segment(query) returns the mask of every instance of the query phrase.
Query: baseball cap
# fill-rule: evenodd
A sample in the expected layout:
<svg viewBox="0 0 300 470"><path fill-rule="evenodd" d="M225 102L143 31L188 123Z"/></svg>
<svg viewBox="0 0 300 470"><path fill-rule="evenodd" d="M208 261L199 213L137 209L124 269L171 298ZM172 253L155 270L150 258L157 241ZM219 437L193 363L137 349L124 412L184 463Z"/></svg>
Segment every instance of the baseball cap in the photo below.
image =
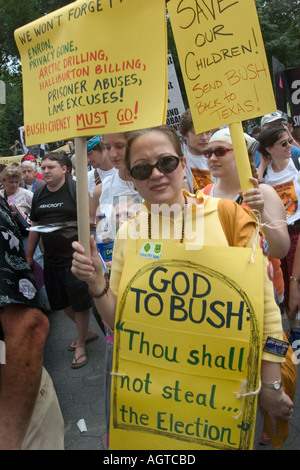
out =
<svg viewBox="0 0 300 470"><path fill-rule="evenodd" d="M33 160L35 162L36 162L36 158L32 155L31 154L27 154L23 159L23 162Z"/></svg>
<svg viewBox="0 0 300 470"><path fill-rule="evenodd" d="M229 128L222 128L214 133L210 139L209 143L216 141L220 141L228 143L228 144L232 145L232 141L230 132ZM248 150L252 150L258 146L258 141L254 138L245 133L244 132L244 136Z"/></svg>
<svg viewBox="0 0 300 470"><path fill-rule="evenodd" d="M280 112L275 112L273 113L264 115L261 120L261 127L265 125L266 124L270 123L277 120L281 120L284 121L284 118Z"/></svg>
<svg viewBox="0 0 300 470"><path fill-rule="evenodd" d="M102 139L102 136L100 135L98 135L93 137L87 141L87 152L88 152L94 148L95 146L99 144Z"/></svg>

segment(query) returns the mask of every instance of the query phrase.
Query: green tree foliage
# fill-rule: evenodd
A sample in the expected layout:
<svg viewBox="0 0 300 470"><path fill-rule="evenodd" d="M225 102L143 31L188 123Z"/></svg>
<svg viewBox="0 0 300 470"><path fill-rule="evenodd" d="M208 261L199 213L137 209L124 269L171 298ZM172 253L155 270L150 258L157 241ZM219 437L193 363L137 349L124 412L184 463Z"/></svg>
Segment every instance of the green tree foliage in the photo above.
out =
<svg viewBox="0 0 300 470"><path fill-rule="evenodd" d="M20 27L29 23L46 14L70 3L70 1L56 0L16 0L0 0L0 16L1 20L0 37L0 71L13 61L15 61L19 56L16 44L14 38L14 31Z"/></svg>
<svg viewBox="0 0 300 470"><path fill-rule="evenodd" d="M19 133L18 128L23 125L23 111L22 80L21 69L18 50L14 38L14 31L20 27L33 21L52 11L56 10L72 2L69 1L57 0L0 0L0 16L1 20L0 33L0 80L4 80L6 87L6 105L0 105L0 155L7 156L12 155L10 148L19 137Z"/></svg>
<svg viewBox="0 0 300 470"><path fill-rule="evenodd" d="M267 56L271 71L272 55L285 66L286 69L300 66L300 0L255 0Z"/></svg>

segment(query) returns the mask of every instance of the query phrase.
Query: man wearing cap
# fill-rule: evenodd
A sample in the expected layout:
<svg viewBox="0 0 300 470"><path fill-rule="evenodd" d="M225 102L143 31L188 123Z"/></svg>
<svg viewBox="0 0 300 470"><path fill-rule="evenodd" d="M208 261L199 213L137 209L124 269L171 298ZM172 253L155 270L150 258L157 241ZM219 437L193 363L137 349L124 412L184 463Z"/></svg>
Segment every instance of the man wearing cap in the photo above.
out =
<svg viewBox="0 0 300 470"><path fill-rule="evenodd" d="M105 177L111 175L115 170L112 165L103 147L102 140L102 136L97 135L93 137L87 141L87 154L88 164L94 168L88 172L88 190L91 197L93 197L93 192L97 184L101 183Z"/></svg>
<svg viewBox="0 0 300 470"><path fill-rule="evenodd" d="M37 172L37 167L35 157L28 155L23 158L21 165L21 168L23 179L21 186L26 189L30 190L31 192L35 192L39 187L45 184L40 173Z"/></svg>
<svg viewBox="0 0 300 470"><path fill-rule="evenodd" d="M273 113L264 115L261 120L261 130L263 130L270 127L282 127L285 120L284 116L279 112L275 112Z"/></svg>
<svg viewBox="0 0 300 470"><path fill-rule="evenodd" d="M264 115L261 120L261 131L271 127L284 127L285 129L293 140L296 145L292 145L292 152L291 156L293 160L298 160L300 157L300 148L296 143L287 126L284 124L285 120L284 116L279 111L272 113ZM255 164L258 169L260 162L260 153L257 151L255 155Z"/></svg>
<svg viewBox="0 0 300 470"><path fill-rule="evenodd" d="M36 166L37 174L36 172L36 177L39 179L43 180L40 170L38 168L38 163L36 157L30 154L27 154L22 158L21 163L28 161L29 161L33 162Z"/></svg>
<svg viewBox="0 0 300 470"><path fill-rule="evenodd" d="M94 190L98 184L99 184L108 176L112 175L116 170L112 165L109 158L107 153L104 149L102 141L102 136L98 135L93 137L87 141L87 154L88 164L94 168L88 172L88 186L89 198L90 218L92 223L94 223L93 216L92 202Z"/></svg>

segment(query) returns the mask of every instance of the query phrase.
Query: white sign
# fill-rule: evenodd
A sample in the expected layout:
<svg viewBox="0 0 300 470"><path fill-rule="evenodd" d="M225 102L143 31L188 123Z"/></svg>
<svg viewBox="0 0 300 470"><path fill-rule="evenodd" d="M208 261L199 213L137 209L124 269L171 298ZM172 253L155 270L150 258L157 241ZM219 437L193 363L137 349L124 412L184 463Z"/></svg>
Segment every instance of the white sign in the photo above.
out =
<svg viewBox="0 0 300 470"><path fill-rule="evenodd" d="M168 105L166 123L175 130L175 131L179 133L179 124L181 115L185 110L184 104L182 98L181 92L178 81L173 59L171 54L168 54Z"/></svg>
<svg viewBox="0 0 300 470"><path fill-rule="evenodd" d="M6 349L5 344L4 342L0 340L0 364L6 364Z"/></svg>
<svg viewBox="0 0 300 470"><path fill-rule="evenodd" d="M5 84L4 82L0 80L0 104L6 104L6 89Z"/></svg>

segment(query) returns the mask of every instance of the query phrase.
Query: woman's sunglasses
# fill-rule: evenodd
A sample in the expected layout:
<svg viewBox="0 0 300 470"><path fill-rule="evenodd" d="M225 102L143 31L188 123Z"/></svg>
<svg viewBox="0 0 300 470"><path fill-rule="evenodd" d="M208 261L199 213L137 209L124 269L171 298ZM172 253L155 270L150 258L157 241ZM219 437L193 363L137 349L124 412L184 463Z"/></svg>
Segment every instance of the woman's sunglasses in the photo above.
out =
<svg viewBox="0 0 300 470"><path fill-rule="evenodd" d="M288 144L292 145L293 139L291 138L287 140L284 140L280 143L282 147L287 147Z"/></svg>
<svg viewBox="0 0 300 470"><path fill-rule="evenodd" d="M134 179L139 180L144 180L148 179L151 175L154 168L157 168L161 173L166 174L173 172L178 166L180 159L179 157L171 155L167 155L162 157L153 165L146 163L141 163L134 166L130 169L130 174Z"/></svg>
<svg viewBox="0 0 300 470"><path fill-rule="evenodd" d="M211 157L214 153L216 157L221 157L225 156L225 154L234 149L230 148L219 147L213 150L209 149L203 152L204 156L208 159L211 158Z"/></svg>

